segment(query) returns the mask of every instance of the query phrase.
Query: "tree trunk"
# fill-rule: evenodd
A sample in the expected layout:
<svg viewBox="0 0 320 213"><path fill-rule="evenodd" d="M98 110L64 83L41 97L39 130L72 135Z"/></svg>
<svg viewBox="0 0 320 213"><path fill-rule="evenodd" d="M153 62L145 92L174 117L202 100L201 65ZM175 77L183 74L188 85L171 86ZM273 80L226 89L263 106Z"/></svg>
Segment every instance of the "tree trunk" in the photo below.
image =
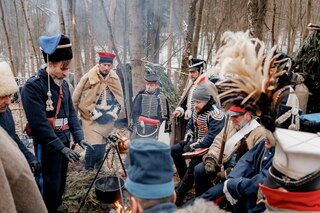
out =
<svg viewBox="0 0 320 213"><path fill-rule="evenodd" d="M63 14L63 9L61 0L57 0L56 3L57 1L57 6L59 21L60 32L63 34L66 34L66 30L65 25Z"/></svg>
<svg viewBox="0 0 320 213"><path fill-rule="evenodd" d="M73 60L74 78L74 85L77 85L78 82L82 76L83 75L81 67L81 61L80 56L81 56L78 45L77 35L76 24L77 26L76 19L76 0L71 0L71 6L70 4L72 11L71 9L72 25L72 33L73 37L72 41L73 47L73 53L74 55Z"/></svg>
<svg viewBox="0 0 320 213"><path fill-rule="evenodd" d="M175 0L171 0L170 3L170 9L169 26L169 36L168 40L167 57L167 73L170 80L171 80L172 72L172 59L173 41L173 26L174 10L174 6Z"/></svg>
<svg viewBox="0 0 320 213"><path fill-rule="evenodd" d="M310 23L311 19L311 12L312 4L312 0L308 0L307 4L306 17L306 25L304 26L303 35L303 41L308 35L308 29L307 31L306 26Z"/></svg>
<svg viewBox="0 0 320 213"><path fill-rule="evenodd" d="M26 24L29 36L29 40L31 44L32 49L34 54L34 57L36 61L37 65L37 67L40 67L40 61L37 54L38 51L36 50L36 46L34 42L33 36L32 34L30 25L28 19L29 21L29 17L27 15L28 13L27 12L24 4L25 2L24 0L20 0L20 1L22 8L23 14Z"/></svg>
<svg viewBox="0 0 320 213"><path fill-rule="evenodd" d="M187 69L189 65L189 56L190 56L192 52L191 47L193 39L194 28L195 24L195 19L196 19L195 15L197 0L191 0L190 4L189 5L188 15L187 30L184 43L185 43L184 49L182 57L181 68L181 74L180 76L178 88L179 88L178 93L182 93L188 78L188 73Z"/></svg>
<svg viewBox="0 0 320 213"><path fill-rule="evenodd" d="M272 47L276 44L275 41L276 43L275 38L275 29L276 13L276 0L273 0L273 11L272 20L271 35L271 45Z"/></svg>
<svg viewBox="0 0 320 213"><path fill-rule="evenodd" d="M151 1L147 1L147 8L149 8L147 11L147 43L146 41L147 47L147 60L153 63L159 63L159 55L160 39L159 35L160 31L160 17L161 5L160 0L155 0Z"/></svg>
<svg viewBox="0 0 320 213"><path fill-rule="evenodd" d="M195 58L197 58L198 52L198 46L200 33L201 29L202 21L202 13L204 5L204 0L200 0L198 14L197 22L195 26L195 30L194 37L192 44L192 56Z"/></svg>
<svg viewBox="0 0 320 213"><path fill-rule="evenodd" d="M130 42L129 44L130 50L130 54L131 58L130 59L132 79L133 94L134 96L141 90L145 87L144 76L144 63L140 60L144 57L143 44L142 40L144 31L142 23L143 23L143 11L141 10L142 6L143 0L128 0L128 8L130 8L128 17L129 21L129 38Z"/></svg>
<svg viewBox="0 0 320 213"><path fill-rule="evenodd" d="M113 24L114 17L114 13L116 6L116 2L115 0L111 0L110 2L108 15L107 15L111 25L112 22ZM108 51L112 51L113 47L113 43L111 39L112 38L109 38L107 44L107 49ZM102 4L104 5L103 0L102 0ZM106 7L102 7L104 8L105 11L106 9ZM110 35L109 35L110 37L112 36Z"/></svg>
<svg viewBox="0 0 320 213"><path fill-rule="evenodd" d="M11 41L8 32L8 28L5 20L5 16L4 12L3 3L1 0L0 2L1 18L5 35L7 44L8 51L10 64L14 75L15 77L17 74L17 72L15 64L13 59L13 55Z"/></svg>
<svg viewBox="0 0 320 213"><path fill-rule="evenodd" d="M20 29L19 24L19 19L17 7L16 2L16 0L13 1L14 5L15 14L16 22L16 27L18 39L18 49L17 54L18 60L16 60L17 64L17 70L16 74L18 75L20 71L20 76L23 77L24 75L24 69L25 59L24 55L25 56L24 52L22 48L22 41ZM23 83L25 82L20 82Z"/></svg>
<svg viewBox="0 0 320 213"><path fill-rule="evenodd" d="M265 22L266 8L268 0L248 0L248 6L247 4L248 12L248 17L249 29L251 36L255 38L259 38L260 40L264 40L263 35L263 27Z"/></svg>

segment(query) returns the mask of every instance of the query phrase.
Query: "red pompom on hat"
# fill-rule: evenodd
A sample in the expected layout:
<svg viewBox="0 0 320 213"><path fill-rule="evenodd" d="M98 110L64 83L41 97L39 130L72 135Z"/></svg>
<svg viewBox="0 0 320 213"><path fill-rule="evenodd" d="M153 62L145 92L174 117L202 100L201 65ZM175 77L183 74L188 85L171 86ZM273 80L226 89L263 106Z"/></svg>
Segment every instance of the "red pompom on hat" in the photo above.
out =
<svg viewBox="0 0 320 213"><path fill-rule="evenodd" d="M102 63L110 63L112 64L113 62L114 57L115 59L115 54L114 54L110 52L98 52L99 57L100 57L99 61L100 65Z"/></svg>

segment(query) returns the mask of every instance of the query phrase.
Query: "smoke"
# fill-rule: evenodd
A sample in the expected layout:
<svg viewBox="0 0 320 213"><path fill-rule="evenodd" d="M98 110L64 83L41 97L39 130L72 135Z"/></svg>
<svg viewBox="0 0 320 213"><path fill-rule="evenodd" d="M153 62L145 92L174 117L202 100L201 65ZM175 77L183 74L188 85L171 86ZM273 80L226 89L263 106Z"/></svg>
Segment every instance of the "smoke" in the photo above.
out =
<svg viewBox="0 0 320 213"><path fill-rule="evenodd" d="M60 33L59 24L59 19L58 14L56 1L47 1L46 4L44 4L38 5L39 10L40 10L48 17L46 20L44 28L45 27L44 35L51 36L52 36L56 35Z"/></svg>

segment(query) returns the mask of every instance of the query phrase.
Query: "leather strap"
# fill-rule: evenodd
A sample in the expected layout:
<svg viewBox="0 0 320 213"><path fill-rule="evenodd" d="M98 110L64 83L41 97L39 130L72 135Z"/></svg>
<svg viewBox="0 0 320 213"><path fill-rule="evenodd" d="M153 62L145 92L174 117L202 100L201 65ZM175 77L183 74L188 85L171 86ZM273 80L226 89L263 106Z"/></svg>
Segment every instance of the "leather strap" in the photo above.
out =
<svg viewBox="0 0 320 213"><path fill-rule="evenodd" d="M55 116L56 119L58 115L61 107L61 103L64 96L62 88L62 85L60 85L59 96L58 105L57 103L57 108Z"/></svg>
<svg viewBox="0 0 320 213"><path fill-rule="evenodd" d="M208 129L203 126L198 118L199 117L196 117L196 121L201 130L205 131L205 134L208 135Z"/></svg>

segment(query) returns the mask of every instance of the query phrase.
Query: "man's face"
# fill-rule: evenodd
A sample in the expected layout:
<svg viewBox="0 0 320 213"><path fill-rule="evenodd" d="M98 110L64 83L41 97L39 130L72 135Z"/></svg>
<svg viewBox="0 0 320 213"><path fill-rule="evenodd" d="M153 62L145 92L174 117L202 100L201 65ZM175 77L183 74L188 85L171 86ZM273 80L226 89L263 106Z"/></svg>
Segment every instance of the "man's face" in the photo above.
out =
<svg viewBox="0 0 320 213"><path fill-rule="evenodd" d="M60 80L64 79L66 77L71 66L71 64L69 61L68 63L60 61L61 62L49 62L49 72L52 77Z"/></svg>
<svg viewBox="0 0 320 213"><path fill-rule="evenodd" d="M158 84L156 83L151 83L147 82L146 85L146 91L150 93L154 93L157 88L158 88Z"/></svg>
<svg viewBox="0 0 320 213"><path fill-rule="evenodd" d="M200 101L196 100L193 100L194 104L194 107L197 113L199 113L207 103L207 102Z"/></svg>
<svg viewBox="0 0 320 213"><path fill-rule="evenodd" d="M192 81L194 82L199 76L199 71L195 70L196 71L189 71L189 75Z"/></svg>
<svg viewBox="0 0 320 213"><path fill-rule="evenodd" d="M5 95L7 96L0 97L0 113L4 113L7 109L7 108L11 103L11 95Z"/></svg>
<svg viewBox="0 0 320 213"><path fill-rule="evenodd" d="M246 113L234 116L231 116L230 119L236 130L240 130L243 127L250 121L251 117L250 113L248 112L246 112Z"/></svg>
<svg viewBox="0 0 320 213"><path fill-rule="evenodd" d="M102 75L106 76L107 75L108 75L113 66L111 63L102 63L100 64L99 65L99 69Z"/></svg>

